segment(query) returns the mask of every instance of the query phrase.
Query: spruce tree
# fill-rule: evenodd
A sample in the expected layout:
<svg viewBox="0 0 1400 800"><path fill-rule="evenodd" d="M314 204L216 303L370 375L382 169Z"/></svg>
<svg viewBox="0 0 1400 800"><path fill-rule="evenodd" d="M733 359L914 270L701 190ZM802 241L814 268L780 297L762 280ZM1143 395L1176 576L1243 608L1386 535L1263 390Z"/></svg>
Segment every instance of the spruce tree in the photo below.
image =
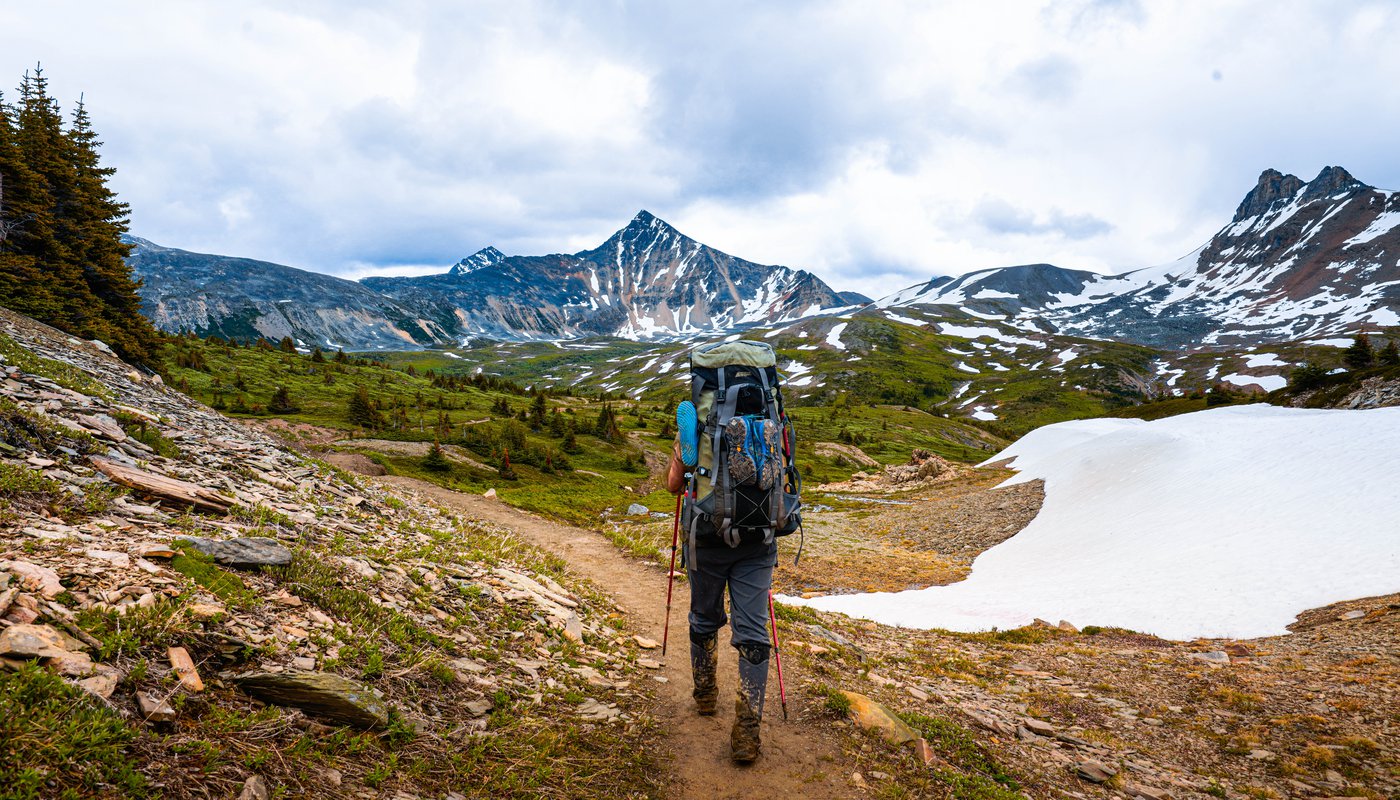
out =
<svg viewBox="0 0 1400 800"><path fill-rule="evenodd" d="M1388 339L1386 347L1381 350L1378 356L1379 363L1388 366L1393 366L1400 365L1400 349L1394 339Z"/></svg>
<svg viewBox="0 0 1400 800"><path fill-rule="evenodd" d="M39 178L26 164L19 149L17 125L17 110L5 102L0 94L0 304L40 319L52 319L57 314L59 305L33 254L29 250L36 220L46 206L39 201L41 194Z"/></svg>
<svg viewBox="0 0 1400 800"><path fill-rule="evenodd" d="M347 409L347 418L351 423L372 430L383 426L383 417L373 403L365 386L359 384L348 402Z"/></svg>
<svg viewBox="0 0 1400 800"><path fill-rule="evenodd" d="M76 171L75 195L68 211L68 228L77 236L69 247L80 262L89 291L99 302L99 336L125 357L140 362L149 362L156 356L158 333L141 313L140 282L134 278L125 260L131 248L121 238L128 228L129 206L118 200L107 184L116 169L101 166L98 150L102 143L97 139L84 103L80 97L74 112L72 122L66 135L71 159Z"/></svg>
<svg viewBox="0 0 1400 800"><path fill-rule="evenodd" d="M160 335L140 313L139 285L124 262L129 248L121 241L129 211L106 185L114 171L101 165L97 151L100 145L81 99L66 131L57 101L50 97L42 68L23 75L18 105L0 104L0 304L82 337L102 339L130 362L153 364Z"/></svg>
<svg viewBox="0 0 1400 800"><path fill-rule="evenodd" d="M1372 366L1375 360L1375 352L1367 334L1361 333L1355 337L1352 345L1345 350L1343 357L1344 362L1350 369L1362 369Z"/></svg>

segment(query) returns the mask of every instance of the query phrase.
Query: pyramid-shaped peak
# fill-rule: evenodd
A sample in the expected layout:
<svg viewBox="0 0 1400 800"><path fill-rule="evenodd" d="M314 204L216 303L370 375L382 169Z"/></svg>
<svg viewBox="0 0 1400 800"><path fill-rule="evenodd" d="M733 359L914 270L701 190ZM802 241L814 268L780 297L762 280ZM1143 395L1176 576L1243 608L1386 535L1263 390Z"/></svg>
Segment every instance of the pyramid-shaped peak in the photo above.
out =
<svg viewBox="0 0 1400 800"><path fill-rule="evenodd" d="M464 275L479 269L505 260L506 256L500 251L492 246L488 246L463 259L451 268L448 275Z"/></svg>
<svg viewBox="0 0 1400 800"><path fill-rule="evenodd" d="M663 230L675 231L673 226L644 209L636 214L626 227L625 230L631 230L635 231L640 229Z"/></svg>

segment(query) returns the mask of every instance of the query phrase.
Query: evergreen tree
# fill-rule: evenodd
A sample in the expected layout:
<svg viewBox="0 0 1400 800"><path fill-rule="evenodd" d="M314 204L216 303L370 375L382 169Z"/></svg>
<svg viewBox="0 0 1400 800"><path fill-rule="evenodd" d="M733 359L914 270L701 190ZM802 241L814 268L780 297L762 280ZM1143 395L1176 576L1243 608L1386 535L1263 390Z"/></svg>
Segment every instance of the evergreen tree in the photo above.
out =
<svg viewBox="0 0 1400 800"><path fill-rule="evenodd" d="M446 457L439 441L435 440L421 462L423 467L430 470L438 472L447 471L451 465L449 461Z"/></svg>
<svg viewBox="0 0 1400 800"><path fill-rule="evenodd" d="M1381 350L1378 356L1379 363L1388 366L1393 366L1400 365L1400 349L1394 339L1388 339L1386 347Z"/></svg>
<svg viewBox="0 0 1400 800"><path fill-rule="evenodd" d="M80 260L89 289L99 302L102 338L120 353L139 362L149 362L155 358L159 335L141 313L140 285L125 262L131 248L120 238L128 229L129 206L118 200L107 184L116 169L101 166L98 149L102 145L93 129L84 102L80 97L67 136L71 159L76 171L76 194L69 212L69 228L78 238L68 246Z"/></svg>
<svg viewBox="0 0 1400 800"><path fill-rule="evenodd" d="M140 313L139 285L124 262L129 248L120 240L126 229L128 210L106 185L115 170L102 166L97 152L100 145L84 103L80 99L70 126L65 130L59 105L48 94L47 81L40 68L23 76L18 106L0 104L0 303L81 337L102 339L130 362L152 364L160 336Z"/></svg>
<svg viewBox="0 0 1400 800"><path fill-rule="evenodd" d="M297 350L294 340L289 336L283 336L279 342L278 348L281 352L288 353L295 353Z"/></svg>
<svg viewBox="0 0 1400 800"><path fill-rule="evenodd" d="M382 427L384 421L382 416L371 399L365 386L359 384L348 402L346 416L351 423L371 430Z"/></svg>
<svg viewBox="0 0 1400 800"><path fill-rule="evenodd" d="M267 408L269 412L276 414L296 413L299 409L292 400L290 396L289 391L286 386L278 386L273 393L269 401Z"/></svg>
<svg viewBox="0 0 1400 800"><path fill-rule="evenodd" d="M1343 358L1344 363L1351 369L1362 369L1372 366L1375 360L1375 352L1367 334L1361 333L1354 338L1353 344L1344 351Z"/></svg>
<svg viewBox="0 0 1400 800"><path fill-rule="evenodd" d="M1316 388L1326 380L1327 370L1321 366L1311 362L1303 362L1293 369L1290 376L1290 385L1297 389L1304 390Z"/></svg>
<svg viewBox="0 0 1400 800"><path fill-rule="evenodd" d="M318 346L313 349L311 357L312 363L322 364L326 362L323 352L319 346Z"/></svg>

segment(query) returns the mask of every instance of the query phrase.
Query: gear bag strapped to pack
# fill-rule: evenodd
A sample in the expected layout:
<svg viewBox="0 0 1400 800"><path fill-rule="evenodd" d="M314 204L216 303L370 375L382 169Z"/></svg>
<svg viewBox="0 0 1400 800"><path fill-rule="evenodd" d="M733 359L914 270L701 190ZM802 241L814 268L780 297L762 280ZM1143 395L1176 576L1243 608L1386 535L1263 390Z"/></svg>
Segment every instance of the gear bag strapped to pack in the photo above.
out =
<svg viewBox="0 0 1400 800"><path fill-rule="evenodd" d="M698 454L696 468L691 472L680 518L692 548L725 544L731 547L758 540L765 542L800 530L800 477L794 465L794 440L792 426L785 412L774 350L765 343L741 340L703 345L691 350L691 399L696 411Z"/></svg>

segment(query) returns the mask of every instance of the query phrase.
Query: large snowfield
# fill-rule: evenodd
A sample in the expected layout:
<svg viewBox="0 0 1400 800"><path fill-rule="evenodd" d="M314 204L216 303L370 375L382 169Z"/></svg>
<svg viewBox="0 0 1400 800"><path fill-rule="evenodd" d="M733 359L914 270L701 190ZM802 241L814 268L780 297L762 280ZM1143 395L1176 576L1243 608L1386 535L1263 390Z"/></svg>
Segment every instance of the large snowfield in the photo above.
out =
<svg viewBox="0 0 1400 800"><path fill-rule="evenodd" d="M1283 634L1299 612L1339 601L1400 591L1400 407L1359 411L1294 409L1254 405L1214 409L1155 421L1100 419L1061 423L1034 430L991 460L1011 458L1018 473L1003 486L1043 477L1047 496L1039 514L1023 531L979 556L965 582L904 592L830 596L788 601L899 626L973 631L1023 626L1036 619L1128 628L1169 638L1224 637L1247 638Z"/></svg>

